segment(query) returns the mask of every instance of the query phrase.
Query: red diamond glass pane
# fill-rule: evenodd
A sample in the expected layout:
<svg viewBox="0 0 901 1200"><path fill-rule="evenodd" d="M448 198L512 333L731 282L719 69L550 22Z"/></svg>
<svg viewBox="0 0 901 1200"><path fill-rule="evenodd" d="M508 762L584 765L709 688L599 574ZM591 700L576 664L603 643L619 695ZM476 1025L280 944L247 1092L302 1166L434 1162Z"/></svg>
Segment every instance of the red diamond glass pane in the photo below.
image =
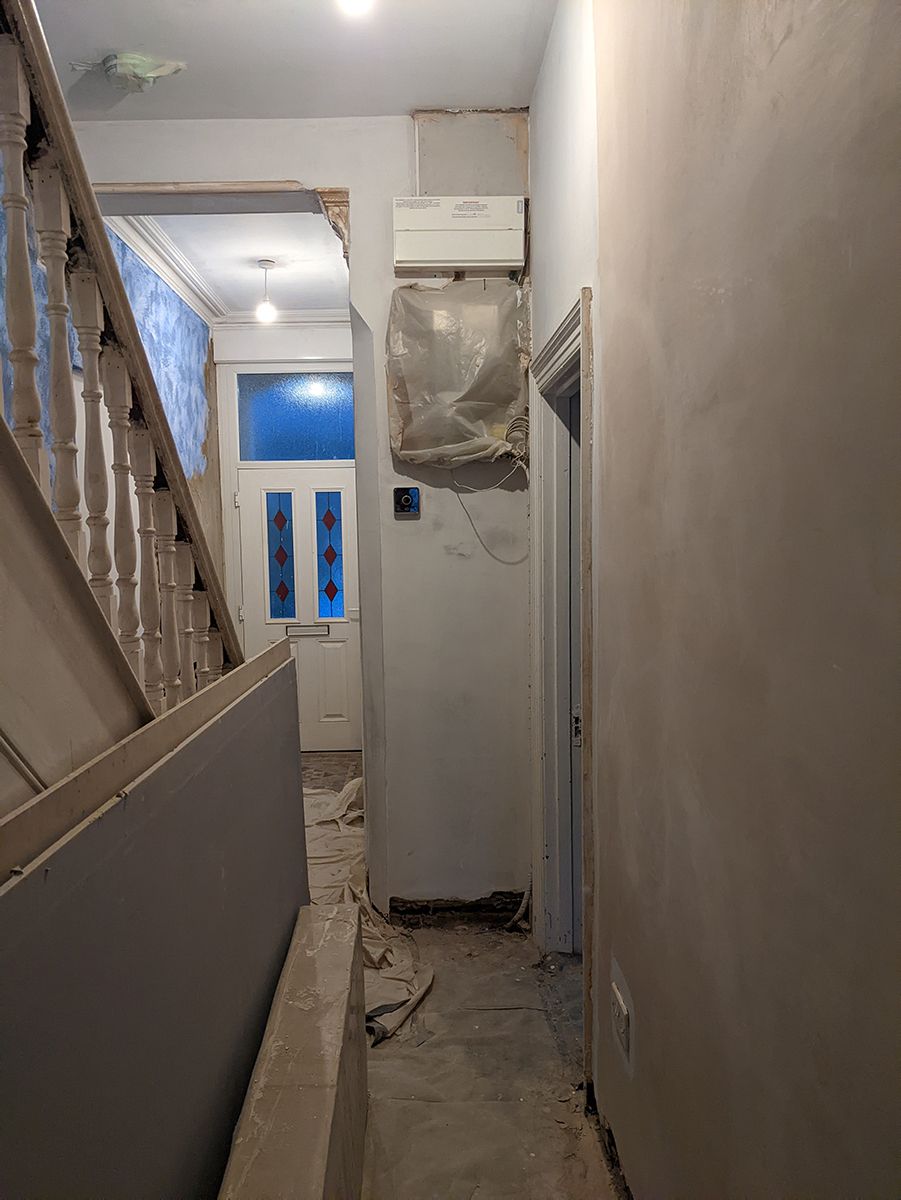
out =
<svg viewBox="0 0 901 1200"><path fill-rule="evenodd" d="M337 558L337 554L333 546L329 545L326 549L323 555L326 562L331 566Z"/></svg>
<svg viewBox="0 0 901 1200"><path fill-rule="evenodd" d="M280 545L274 556L275 561L281 566L284 566L288 556L283 546Z"/></svg>
<svg viewBox="0 0 901 1200"><path fill-rule="evenodd" d="M326 595L330 601L333 601L338 591L338 589L333 581L329 579L329 581L324 589Z"/></svg>
<svg viewBox="0 0 901 1200"><path fill-rule="evenodd" d="M273 518L273 522L280 531L284 528L287 522L287 518L280 509Z"/></svg>
<svg viewBox="0 0 901 1200"><path fill-rule="evenodd" d="M335 524L336 519L330 508L328 509L322 518L322 522L328 530L331 530Z"/></svg>
<svg viewBox="0 0 901 1200"><path fill-rule="evenodd" d="M275 592L279 599L284 603L285 600L289 593L289 589L283 580L281 581L275 590Z"/></svg>

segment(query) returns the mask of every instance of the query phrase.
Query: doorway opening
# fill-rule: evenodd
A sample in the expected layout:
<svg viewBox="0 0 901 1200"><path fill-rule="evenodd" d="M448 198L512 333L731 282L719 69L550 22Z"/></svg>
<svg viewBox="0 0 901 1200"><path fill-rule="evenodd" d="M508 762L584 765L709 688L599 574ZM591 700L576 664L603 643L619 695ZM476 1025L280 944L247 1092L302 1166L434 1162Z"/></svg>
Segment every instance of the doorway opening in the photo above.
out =
<svg viewBox="0 0 901 1200"><path fill-rule="evenodd" d="M561 679L558 686L559 700L563 708L561 727L569 726L568 753L565 745L559 761L561 802L565 805L568 796L569 835L560 850L565 853L568 840L572 945L573 953L582 952L582 662L581 639L582 613L581 546L581 391L578 386L558 404L558 417L569 437L564 437L565 460L557 498L558 540L566 556L567 568L560 580L559 607L564 610L565 618L558 626L562 644L560 648Z"/></svg>
<svg viewBox="0 0 901 1200"><path fill-rule="evenodd" d="M296 183L248 183L102 184L96 189L111 236L144 259L165 287L176 292L198 319L197 343L202 381L195 391L204 401L182 414L178 395L169 422L197 427L197 470L188 481L218 549L217 563L245 655L250 657L286 637L297 662L302 748L314 751L361 751L363 731L354 423L354 375L346 233L349 196L340 190L311 191ZM160 344L161 367L166 370L166 345Z"/></svg>
<svg viewBox="0 0 901 1200"><path fill-rule="evenodd" d="M532 372L537 395L533 395L533 682L536 698L536 840L533 854L534 932L544 951L574 958L562 969L576 975L573 1005L590 1013L591 968L592 852L591 522L592 368L590 288L586 290L533 361ZM586 1023L583 1040L586 1081L590 1081L589 1030Z"/></svg>

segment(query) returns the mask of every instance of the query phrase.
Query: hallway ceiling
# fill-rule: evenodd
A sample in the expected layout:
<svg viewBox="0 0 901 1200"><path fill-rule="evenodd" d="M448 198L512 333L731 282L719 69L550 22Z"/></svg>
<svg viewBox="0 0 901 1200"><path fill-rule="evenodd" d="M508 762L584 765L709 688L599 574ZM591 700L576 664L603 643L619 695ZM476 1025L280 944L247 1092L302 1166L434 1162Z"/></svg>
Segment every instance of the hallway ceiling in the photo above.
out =
<svg viewBox="0 0 901 1200"><path fill-rule="evenodd" d="M371 14L353 19L342 14L335 0L271 0L264 6L253 0L102 0L37 0L39 13L74 120L205 118L301 118L407 114L416 108L523 107L529 103L557 0L376 0ZM76 73L70 62L96 62L113 52L135 52L188 63L185 72L160 80L146 93L131 94L115 89L100 72Z"/></svg>
<svg viewBox="0 0 901 1200"><path fill-rule="evenodd" d="M260 214L218 214L141 217L137 229L121 218L111 220L112 227L141 254L145 238L189 293L184 296L192 303L198 291L209 311L204 314L224 321L250 319L262 296L264 280L257 259L273 258L277 265L269 274L269 294L283 319L297 313L327 312L348 314L348 273L340 241L322 215L306 213L264 213Z"/></svg>

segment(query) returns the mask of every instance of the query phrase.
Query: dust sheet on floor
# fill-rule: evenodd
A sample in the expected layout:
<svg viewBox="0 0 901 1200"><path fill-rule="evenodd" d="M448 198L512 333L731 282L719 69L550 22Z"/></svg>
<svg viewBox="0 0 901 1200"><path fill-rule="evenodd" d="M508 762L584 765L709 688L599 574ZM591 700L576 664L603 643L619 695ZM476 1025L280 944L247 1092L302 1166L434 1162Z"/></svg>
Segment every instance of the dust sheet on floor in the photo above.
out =
<svg viewBox="0 0 901 1200"><path fill-rule="evenodd" d="M409 935L395 928L376 911L368 895L365 852L363 779L354 779L339 792L317 788L304 789L305 820L310 891L312 904L358 903L361 912L366 1006L366 1027L374 1044L393 1034L413 1011L430 989L434 978L433 968L419 961L415 943Z"/></svg>

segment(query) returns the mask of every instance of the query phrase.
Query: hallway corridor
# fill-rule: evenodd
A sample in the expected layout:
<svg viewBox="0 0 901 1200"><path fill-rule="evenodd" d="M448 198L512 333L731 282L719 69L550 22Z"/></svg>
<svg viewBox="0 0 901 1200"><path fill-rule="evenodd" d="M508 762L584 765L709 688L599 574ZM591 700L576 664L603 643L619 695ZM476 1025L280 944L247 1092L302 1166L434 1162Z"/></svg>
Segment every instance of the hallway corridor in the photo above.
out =
<svg viewBox="0 0 901 1200"><path fill-rule="evenodd" d="M581 988L578 967L542 963L530 939L494 927L449 919L425 925L413 932L420 956L435 965L436 978L431 992L397 1035L370 1050L368 1063L370 1100L363 1200L611 1200L616 1195L605 1169L595 1131L584 1116L576 1033L569 1015Z"/></svg>

